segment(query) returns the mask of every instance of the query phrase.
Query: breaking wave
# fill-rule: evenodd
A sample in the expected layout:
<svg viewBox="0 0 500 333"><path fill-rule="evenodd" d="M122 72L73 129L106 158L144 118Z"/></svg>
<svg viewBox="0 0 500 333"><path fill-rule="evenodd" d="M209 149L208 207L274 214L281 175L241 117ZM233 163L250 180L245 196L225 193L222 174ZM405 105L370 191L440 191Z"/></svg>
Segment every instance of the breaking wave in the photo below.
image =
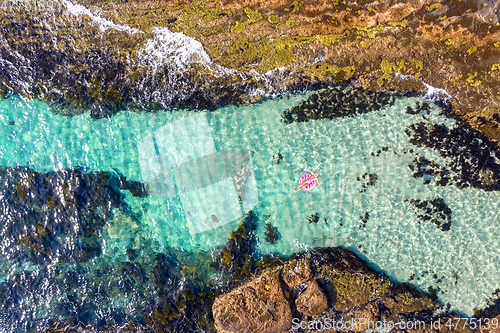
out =
<svg viewBox="0 0 500 333"><path fill-rule="evenodd" d="M77 16L81 15L85 15L89 16L92 20L98 24L101 32L105 32L109 29L115 29L121 31L126 31L133 34L138 33L143 33L140 30L126 26L122 25L118 25L106 19L101 17L94 14L87 8L81 5L76 5L71 2L67 0L62 0L64 5L70 13Z"/></svg>

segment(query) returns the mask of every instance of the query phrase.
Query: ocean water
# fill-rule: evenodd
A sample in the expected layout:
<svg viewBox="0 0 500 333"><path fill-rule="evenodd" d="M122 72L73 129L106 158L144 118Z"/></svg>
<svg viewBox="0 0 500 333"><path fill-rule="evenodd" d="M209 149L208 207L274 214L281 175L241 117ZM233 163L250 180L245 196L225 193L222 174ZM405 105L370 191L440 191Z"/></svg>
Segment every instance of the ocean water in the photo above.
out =
<svg viewBox="0 0 500 333"><path fill-rule="evenodd" d="M259 254L273 253L285 256L316 247L341 245L350 249L398 282L409 282L423 289L438 288L438 299L463 315L473 315L473 309L485 307L487 298L499 287L500 244L495 232L499 228L500 194L494 191L425 184L422 178L413 178L409 165L417 155L440 162L446 162L436 151L412 145L404 131L407 126L420 122L444 124L452 129L456 124L454 120L444 117L437 106L430 102L432 113L411 115L405 112L407 106L413 106L422 99L414 97L399 97L393 106L352 117L287 124L282 121L282 113L307 98L308 94L297 94L240 107L229 106L213 111L174 110L151 113L124 111L109 119L92 120L88 113L71 117L57 115L43 102L12 96L0 102L0 136L5 139L0 143L0 166L29 166L32 170L43 172L80 167L88 171L118 172L131 180L142 182L149 176L145 166L154 167L163 151L181 159L172 164L177 173L171 179L178 189L167 195L150 195L140 199L123 190L127 203L138 218L134 219L117 209L103 229L100 239L103 250L101 255L83 264L87 275L93 276L105 269L112 271L116 262L127 261L126 249L132 247L141 253L139 260L146 264L153 261L150 255L172 250L186 254L186 259L204 282L216 286L221 276L207 268L210 258L237 227L246 211L253 209L260 218L257 230ZM214 178L213 170L208 167L191 168L185 186L194 185L196 195L186 196L180 185L180 166L213 153L238 150L250 157L252 173L243 200L247 205L234 206L229 201L234 197L232 185ZM56 315L49 306L66 298L65 291L49 285L43 291L43 299L37 299L37 290L27 294L19 321ZM450 231L442 231L432 223L419 220L409 199L430 200L441 197L452 211ZM155 296L152 284L147 279L133 296L110 292L97 306L119 308L127 314L140 316L144 300ZM0 281L6 281L19 272L40 272L48 285L58 274L54 269L72 270L71 264L49 263L44 266L18 262L0 255ZM317 186L311 191L294 191L305 169L319 173L321 189ZM219 209L215 218L225 220L201 231L192 229L197 218L189 218L188 213L211 216L211 209ZM264 233L266 222L278 228L280 239L274 244L268 244ZM179 141L162 141L154 134L166 128L177 131ZM154 153L143 151L148 138L156 137ZM365 174L377 174L375 185L363 186ZM12 325L4 315L0 323L6 331L12 331ZM120 284L120 272L110 275ZM198 257L195 266L189 255ZM99 288L112 288L108 282ZM213 192L202 193L203 188Z"/></svg>

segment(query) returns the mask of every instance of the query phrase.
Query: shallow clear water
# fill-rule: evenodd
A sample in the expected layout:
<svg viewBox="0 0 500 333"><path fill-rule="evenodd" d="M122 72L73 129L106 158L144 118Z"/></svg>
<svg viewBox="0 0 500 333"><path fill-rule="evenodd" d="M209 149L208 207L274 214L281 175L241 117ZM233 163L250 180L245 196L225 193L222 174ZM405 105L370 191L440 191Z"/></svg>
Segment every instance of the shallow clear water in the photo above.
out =
<svg viewBox="0 0 500 333"><path fill-rule="evenodd" d="M408 165L417 154L439 162L444 160L436 151L413 146L404 131L408 125L422 121L446 124L453 128L454 121L441 116L437 107L428 115L409 115L405 113L406 106L414 106L418 98L399 98L392 107L352 117L287 124L281 122L281 113L308 96L296 95L241 107L225 107L212 112L198 112L206 121L216 151L241 150L250 153L256 184L256 211L260 217L257 233L259 239L258 248L262 254L271 252L286 256L295 252L317 247L342 245L352 250L399 283L408 281L425 290L430 286L439 287L439 299L461 313L472 316L474 308L484 308L486 299L499 287L500 242L495 233L499 223L500 194L471 188L459 189L453 185L442 187L424 184L422 178L413 178ZM182 110L148 113L122 112L110 119L92 120L88 114L71 117L55 115L48 106L38 101L25 101L17 96L0 102L0 136L6 139L0 145L0 166L27 166L37 171L48 171L83 166L87 170L117 171L131 180L143 181L141 140L168 124L193 115L192 111ZM148 254L174 248L210 258L211 252L224 243L242 219L237 219L220 227L192 235L180 196L136 198L125 192L127 202L140 219L135 220L117 211L105 227L102 234L103 254L83 265L87 275L93 275L98 268L113 271L113 262L126 261L126 248L131 247L141 251L141 260L148 263ZM453 212L451 231L444 232L431 223L420 223L408 199L433 199L440 196ZM143 297L154 294L150 281L145 281L142 290L131 297L113 293L99 306L121 308L127 314L139 316ZM41 318L54 314L46 305L66 297L63 290L48 287L44 291L44 299L24 303L25 316ZM23 270L39 271L43 268L0 258L0 279L4 280ZM318 172L322 190L317 187L310 191L293 191L306 168ZM266 221L278 228L281 238L273 246L265 241L264 230ZM363 181L356 179L366 173L377 173L377 183L361 191ZM206 273L216 285L218 279L201 259L198 273L201 281ZM208 171L200 168L193 179L208 177ZM181 147L185 152L195 151L195 142ZM110 273L119 284L120 272ZM359 218L369 212L366 225ZM44 271L49 277L52 264ZM5 317L0 325L9 325ZM109 281L101 288L111 288ZM87 292L84 285L80 293Z"/></svg>

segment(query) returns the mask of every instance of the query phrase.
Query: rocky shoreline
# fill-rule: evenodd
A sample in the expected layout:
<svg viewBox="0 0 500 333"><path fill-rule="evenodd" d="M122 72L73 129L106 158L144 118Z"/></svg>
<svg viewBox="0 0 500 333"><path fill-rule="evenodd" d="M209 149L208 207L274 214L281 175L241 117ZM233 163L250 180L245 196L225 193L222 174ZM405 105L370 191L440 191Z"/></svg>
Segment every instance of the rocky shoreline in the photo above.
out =
<svg viewBox="0 0 500 333"><path fill-rule="evenodd" d="M176 107L205 108L211 109L230 104L250 103L272 95L335 83L347 83L375 92L390 90L415 93L448 99L455 113L495 141L500 140L500 131L498 127L500 68L500 25L497 4L484 1L416 1L400 2L318 1L311 3L300 3L296 1L249 2L241 3L226 1L168 1L152 2L80 0L74 3L87 6L92 13L113 22L104 27L86 14L73 15L62 3L48 12L38 8L4 8L0 26L2 32L0 90L3 96L18 93L51 103L59 112L69 114L90 109L94 118L108 117L126 108L149 110ZM174 36L161 31L161 27L183 33L201 44L191 45L200 52L183 56L183 63L175 65L170 55L147 56L148 46L163 50L169 45L162 42Z"/></svg>
<svg viewBox="0 0 500 333"><path fill-rule="evenodd" d="M145 323L129 322L126 326L118 325L96 328L89 325L83 326L62 322L58 322L42 332L214 332L222 333L243 332L289 333L294 332L339 332L362 332L372 329L388 329L392 332L405 333L442 333L449 332L472 333L498 333L500 311L497 302L488 308L476 312L476 316L468 321L435 299L432 294L417 289L410 284L391 282L387 276L376 271L352 252L342 247L315 249L307 252L293 254L286 262L275 260L261 266L249 277L236 283L224 292L218 291L209 292L186 289L176 301L166 301L164 305L145 317Z"/></svg>
<svg viewBox="0 0 500 333"><path fill-rule="evenodd" d="M287 259L269 255L257 261L241 261L242 257L253 258L253 227L258 217L251 211L221 251L219 262L223 264L230 275L227 288L216 291L211 302L214 330L220 333L242 332L361 332L375 328L391 328L390 332L407 333L429 333L460 332L491 333L498 332L500 327L500 302L497 295L493 295L486 309L475 310L475 316L468 321L459 314L450 310L450 305L439 303L435 289L431 288L426 292L418 289L410 284L393 281L385 274L377 271L353 252L342 247L328 248L316 248L310 251L293 254Z"/></svg>
<svg viewBox="0 0 500 333"><path fill-rule="evenodd" d="M402 327L409 323L418 323L422 327L429 327L425 332L450 332L446 324L449 318L461 318L457 313L450 312L428 293L420 291L408 284L393 283L385 276L375 271L352 252L341 247L332 248L318 249L294 255L283 264L264 269L252 278L230 291L216 298L213 304L213 315L217 332L314 332L318 331L333 332L361 332L373 327L377 322L396 325ZM431 323L441 322L442 330L431 330ZM463 329L450 331L456 332L474 332L467 324ZM398 332L417 332L412 329L402 329Z"/></svg>

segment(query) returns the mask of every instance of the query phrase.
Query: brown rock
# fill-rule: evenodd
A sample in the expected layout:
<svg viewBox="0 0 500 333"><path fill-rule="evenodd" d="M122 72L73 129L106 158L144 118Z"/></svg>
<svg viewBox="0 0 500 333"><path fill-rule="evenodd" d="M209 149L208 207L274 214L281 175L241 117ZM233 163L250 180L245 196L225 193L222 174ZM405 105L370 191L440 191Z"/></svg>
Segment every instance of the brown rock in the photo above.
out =
<svg viewBox="0 0 500 333"><path fill-rule="evenodd" d="M316 280L313 280L302 294L296 299L295 303L298 311L307 316L311 316L319 314L327 310L328 308L328 300L325 294L319 285Z"/></svg>
<svg viewBox="0 0 500 333"><path fill-rule="evenodd" d="M371 328L375 327L379 314L379 310L378 306L376 302L372 302L351 310L344 314L344 320L352 332L361 332Z"/></svg>
<svg viewBox="0 0 500 333"><path fill-rule="evenodd" d="M214 301L212 309L216 328L219 333L239 332L243 333L248 332L281 332L290 328L292 320L290 305L284 294L281 283L280 278L281 267L265 271L259 276L229 292L219 297Z"/></svg>
<svg viewBox="0 0 500 333"><path fill-rule="evenodd" d="M283 270L283 279L286 284L291 288L292 288L306 282L313 277L313 273L311 268L310 259L308 255L303 255L299 257L291 258L285 262Z"/></svg>

